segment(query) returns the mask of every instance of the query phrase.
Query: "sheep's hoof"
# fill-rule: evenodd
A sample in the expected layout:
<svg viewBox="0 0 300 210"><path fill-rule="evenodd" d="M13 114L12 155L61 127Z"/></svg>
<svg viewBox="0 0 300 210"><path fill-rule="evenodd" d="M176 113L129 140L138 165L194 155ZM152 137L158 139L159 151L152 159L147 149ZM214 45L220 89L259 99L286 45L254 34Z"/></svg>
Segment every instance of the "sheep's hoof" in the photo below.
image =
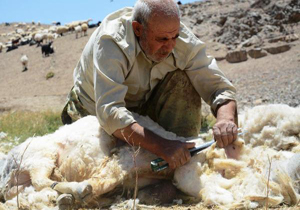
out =
<svg viewBox="0 0 300 210"><path fill-rule="evenodd" d="M70 194L61 194L57 199L57 204L59 208L59 210L72 210L72 208L74 204L75 200L73 196Z"/></svg>
<svg viewBox="0 0 300 210"><path fill-rule="evenodd" d="M82 184L81 182L77 188L77 193L79 196L78 200L84 203L88 203L91 200L92 196L92 186L87 182L82 182Z"/></svg>

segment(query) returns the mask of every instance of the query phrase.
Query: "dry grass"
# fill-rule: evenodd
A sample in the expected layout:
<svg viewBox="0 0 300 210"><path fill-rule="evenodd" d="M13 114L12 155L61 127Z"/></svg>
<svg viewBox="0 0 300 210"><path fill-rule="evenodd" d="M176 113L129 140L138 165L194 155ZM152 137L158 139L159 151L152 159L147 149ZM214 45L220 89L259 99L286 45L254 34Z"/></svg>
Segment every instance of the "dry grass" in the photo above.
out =
<svg viewBox="0 0 300 210"><path fill-rule="evenodd" d="M136 159L138 155L140 150L140 145L136 150L134 143L132 144L131 145L129 139L130 139L133 133L133 132L129 135L128 140L124 135L124 130L121 130L122 135L123 137L126 141L131 147L133 151L132 153L132 157L134 165L135 175L135 185L133 199L133 205L132 209L136 209L136 201L138 190L138 169L136 163Z"/></svg>
<svg viewBox="0 0 300 210"><path fill-rule="evenodd" d="M26 146L20 158L20 162L18 163L16 158L13 155L13 159L16 165L17 165L17 169L16 170L15 175L17 190L17 208L20 209L19 198L19 178L20 170L22 163L24 155L31 142L31 140Z"/></svg>
<svg viewBox="0 0 300 210"><path fill-rule="evenodd" d="M28 138L34 136L42 136L46 134L51 133L58 129L62 125L60 117L60 113L49 111L39 112L19 111L14 112L10 112L0 115L0 151L5 153L15 146L23 142Z"/></svg>

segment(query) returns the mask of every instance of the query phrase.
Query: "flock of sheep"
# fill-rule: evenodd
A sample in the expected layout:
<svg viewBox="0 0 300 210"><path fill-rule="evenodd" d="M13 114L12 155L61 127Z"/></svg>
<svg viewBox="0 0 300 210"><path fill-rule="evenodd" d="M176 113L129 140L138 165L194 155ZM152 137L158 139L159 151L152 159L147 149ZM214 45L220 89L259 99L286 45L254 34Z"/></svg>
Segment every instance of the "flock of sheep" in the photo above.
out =
<svg viewBox="0 0 300 210"><path fill-rule="evenodd" d="M56 22L51 26L47 28L41 26L41 24L33 22L29 24L23 23L14 24L15 30L9 33L4 33L0 34L1 38L2 37L8 38L8 40L5 44L0 42L0 53L6 49L6 53L7 52L17 49L20 46L29 44L30 46L34 45L41 46L43 56L48 56L49 54L54 52L53 47L48 43L52 43L55 39L67 33L75 32L76 40L79 36L86 36L88 28L97 26L101 23L100 21L96 24L88 24L93 19L87 19L89 20L74 21L70 23L64 25L60 25L60 22ZM25 55L23 55L20 60L23 66L23 71L26 71L28 68L28 57ZM10 25L8 22L6 25ZM47 45L43 44L46 43Z"/></svg>
<svg viewBox="0 0 300 210"><path fill-rule="evenodd" d="M104 132L95 116L87 116L70 125L63 126L54 133L43 136L29 138L25 142L14 148L7 154L0 154L0 202L0 210L17 209L17 205L25 209L56 209L99 208L109 202L116 203L120 197L107 197L109 192L113 192L120 187L132 189L136 186L140 188L152 183L156 179L172 179L175 186L186 194L195 198L201 206L218 206L222 209L251 209L259 207L275 207L282 204L298 206L300 197L300 107L296 108L280 104L258 106L246 110L238 116L240 121L239 127L245 132L237 141L225 148L217 148L215 144L193 156L189 163L175 170L174 177L168 169L158 172L151 171L150 161L158 157L142 149L126 145L117 146L117 140ZM145 127L167 139L174 140L189 141L189 139L179 137L172 133L166 131L147 117L135 115L135 119ZM196 142L197 145L203 144L205 135Z"/></svg>

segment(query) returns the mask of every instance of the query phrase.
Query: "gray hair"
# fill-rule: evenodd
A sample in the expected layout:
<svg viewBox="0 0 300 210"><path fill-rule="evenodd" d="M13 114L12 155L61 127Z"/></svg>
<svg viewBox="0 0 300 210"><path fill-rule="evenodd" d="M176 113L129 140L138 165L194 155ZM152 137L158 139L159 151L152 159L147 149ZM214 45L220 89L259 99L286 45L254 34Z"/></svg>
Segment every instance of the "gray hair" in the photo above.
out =
<svg viewBox="0 0 300 210"><path fill-rule="evenodd" d="M137 0L134 7L133 14L133 20L138 22L144 26L147 27L148 22L152 15L155 14L162 14L168 17L176 17L180 18L180 12L178 4L173 0Z"/></svg>

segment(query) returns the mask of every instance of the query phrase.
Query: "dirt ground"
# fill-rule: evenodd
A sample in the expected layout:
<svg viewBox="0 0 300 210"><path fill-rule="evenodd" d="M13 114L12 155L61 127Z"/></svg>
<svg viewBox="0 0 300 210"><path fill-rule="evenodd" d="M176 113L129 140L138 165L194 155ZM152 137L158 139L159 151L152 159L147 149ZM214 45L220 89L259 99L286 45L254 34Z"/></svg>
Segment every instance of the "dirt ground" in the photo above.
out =
<svg viewBox="0 0 300 210"><path fill-rule="evenodd" d="M50 109L53 110L61 110L64 104L68 91L71 89L73 82L72 76L73 70L87 41L90 36L86 36L76 39L75 38L75 34L68 34L55 40L53 45L55 52L48 57L42 57L41 49L40 47L25 45L27 46L21 46L17 49L6 53L4 52L0 53L0 112L12 110L24 110L37 111ZM23 68L20 59L22 54L26 54L29 60L27 71L22 72ZM46 75L50 72L54 72L54 77L47 80ZM2 24L0 27L0 34L3 29L8 27ZM87 35L91 35L93 30L89 30ZM14 26L10 26L12 31Z"/></svg>

